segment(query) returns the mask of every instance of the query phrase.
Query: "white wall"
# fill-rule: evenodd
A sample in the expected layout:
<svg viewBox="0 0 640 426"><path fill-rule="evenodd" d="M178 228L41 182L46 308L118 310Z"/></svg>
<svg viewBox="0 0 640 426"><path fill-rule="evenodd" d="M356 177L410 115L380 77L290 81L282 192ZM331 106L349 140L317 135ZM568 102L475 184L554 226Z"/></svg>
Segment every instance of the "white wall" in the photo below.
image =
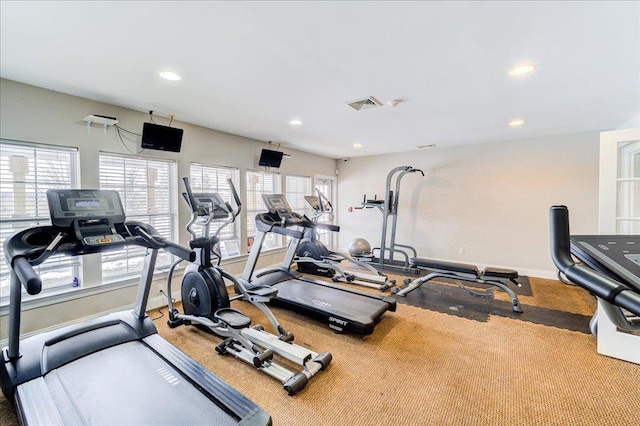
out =
<svg viewBox="0 0 640 426"><path fill-rule="evenodd" d="M43 89L0 78L0 134L2 138L79 148L81 183L84 188L99 187L98 164L98 152L125 153L139 150L139 146L128 145L128 150L117 139L113 127L105 135L102 128L93 127L89 133L83 118L91 114L95 114L116 117L123 128L141 134L142 123L149 120L148 114ZM140 155L145 156L176 159L179 177L188 176L190 162L238 167L240 171L240 190L241 196L245 185L244 177L246 169L258 169L257 160L261 149L268 147L265 143L189 124L174 120L172 125L185 129L181 153L169 153L147 150ZM28 332L83 317L95 312L114 310L134 302L136 292L131 288L124 288L97 295L89 295L67 302L31 309L24 313L22 332ZM306 176L335 175L336 163L333 159L284 148L284 152L291 154L292 158L284 159L279 171L282 175L291 174ZM184 228L190 216L185 204L179 201L180 228L180 241L185 245L189 238ZM0 340L6 337L6 308L0 316ZM231 273L241 273L243 264L233 263L230 267ZM280 260L281 255L268 257L269 265ZM168 120L161 117L155 117L157 124L167 124ZM245 221L247 216L243 213L239 220ZM156 297L151 303L159 303L160 299ZM84 282L88 287L96 283Z"/></svg>
<svg viewBox="0 0 640 426"><path fill-rule="evenodd" d="M572 233L598 233L598 181L599 133L593 132L526 140L520 140L447 148L435 148L391 155L354 158L346 162L339 161L339 222L341 226L339 245L346 248L355 237L364 237L375 247L379 247L383 215L376 209L347 211L348 207L359 205L365 192L370 199L375 194L382 198L388 172L396 166L408 165L424 170L426 178L414 173L405 175L402 180L396 243L414 245L420 256L447 260L513 268L524 274L553 278L555 270L549 255L548 210L552 204L565 204L570 208ZM461 247L465 254L458 253Z"/></svg>

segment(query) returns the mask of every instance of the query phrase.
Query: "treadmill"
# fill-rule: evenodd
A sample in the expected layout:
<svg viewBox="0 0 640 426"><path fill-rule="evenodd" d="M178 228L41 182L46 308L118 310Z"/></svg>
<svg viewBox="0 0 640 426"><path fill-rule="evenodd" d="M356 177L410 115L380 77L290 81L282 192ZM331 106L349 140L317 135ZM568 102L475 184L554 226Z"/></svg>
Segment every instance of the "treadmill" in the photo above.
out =
<svg viewBox="0 0 640 426"><path fill-rule="evenodd" d="M597 298L598 306L589 324L591 332L597 340L598 353L638 364L640 364L640 235L570 235L568 211L567 206L553 206L550 210L550 234L552 258L555 264L568 280L582 287ZM580 262L576 263L573 258L577 258Z"/></svg>
<svg viewBox="0 0 640 426"><path fill-rule="evenodd" d="M194 252L162 238L152 226L140 222L126 221L118 192L110 190L48 190L47 195L52 225L24 229L6 240L4 246L7 261L11 266L10 284L9 345L3 349L0 367L0 384L7 399L14 402L21 423L55 425L88 424L166 424L271 425L271 417L258 406L158 335L155 326L145 312L155 264L160 249L193 262ZM20 340L21 286L31 295L39 294L43 282L33 268L53 255L79 256L123 248L128 246L139 246L147 248L134 310L115 313Z"/></svg>
<svg viewBox="0 0 640 426"><path fill-rule="evenodd" d="M364 335L371 334L385 312L396 310L396 302L393 298L364 292L305 277L291 269L298 245L303 236L305 230L316 226L310 219L293 212L283 194L262 194L263 200L269 212L256 215L257 234L253 244L241 279L247 288L266 285L275 287L279 291L272 301L275 305L284 307L324 321L336 332L352 332ZM291 238L285 259L280 267L255 271L264 241L268 233L277 233Z"/></svg>

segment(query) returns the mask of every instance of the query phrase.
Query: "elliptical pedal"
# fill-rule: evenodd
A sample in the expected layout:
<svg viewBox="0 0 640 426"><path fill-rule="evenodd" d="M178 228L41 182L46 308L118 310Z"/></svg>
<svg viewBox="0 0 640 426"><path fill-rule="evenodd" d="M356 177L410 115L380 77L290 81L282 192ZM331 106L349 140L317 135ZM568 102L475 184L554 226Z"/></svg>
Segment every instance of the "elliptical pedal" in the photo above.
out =
<svg viewBox="0 0 640 426"><path fill-rule="evenodd" d="M229 327L237 330L242 329L248 327L251 323L251 319L239 311L235 309L231 308L224 308L217 310L214 314L214 318L219 321L223 323Z"/></svg>

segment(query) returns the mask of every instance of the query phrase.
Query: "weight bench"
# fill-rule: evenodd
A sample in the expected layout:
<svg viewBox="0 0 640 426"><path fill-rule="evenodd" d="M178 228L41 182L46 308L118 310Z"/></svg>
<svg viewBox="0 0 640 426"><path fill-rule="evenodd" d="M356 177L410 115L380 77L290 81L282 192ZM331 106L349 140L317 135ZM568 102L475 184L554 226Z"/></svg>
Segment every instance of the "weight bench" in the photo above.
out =
<svg viewBox="0 0 640 426"><path fill-rule="evenodd" d="M499 288L509 295L512 305L513 312L523 313L516 293L508 286L507 282L511 282L518 287L522 287L516 280L518 277L518 272L513 270L491 267L487 267L481 271L475 265L441 261L423 258L411 258L411 265L420 269L428 269L430 271L427 275L412 280L409 278L405 279L403 285L392 289L392 292L400 296L405 296L425 283L436 278L446 278L457 280L460 287L476 297L489 298L493 298L493 289L491 288L482 291L471 289L460 282L462 281L488 285L492 285Z"/></svg>

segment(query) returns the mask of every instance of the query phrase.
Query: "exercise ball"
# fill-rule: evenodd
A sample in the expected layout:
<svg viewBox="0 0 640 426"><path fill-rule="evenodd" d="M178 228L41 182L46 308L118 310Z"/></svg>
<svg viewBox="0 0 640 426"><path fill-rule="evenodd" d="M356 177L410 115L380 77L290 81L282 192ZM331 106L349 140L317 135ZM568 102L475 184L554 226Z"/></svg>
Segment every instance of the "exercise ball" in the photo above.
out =
<svg viewBox="0 0 640 426"><path fill-rule="evenodd" d="M355 256L369 254L371 253L371 245L366 239L362 238L355 238L350 244L348 248L348 252L351 256Z"/></svg>

